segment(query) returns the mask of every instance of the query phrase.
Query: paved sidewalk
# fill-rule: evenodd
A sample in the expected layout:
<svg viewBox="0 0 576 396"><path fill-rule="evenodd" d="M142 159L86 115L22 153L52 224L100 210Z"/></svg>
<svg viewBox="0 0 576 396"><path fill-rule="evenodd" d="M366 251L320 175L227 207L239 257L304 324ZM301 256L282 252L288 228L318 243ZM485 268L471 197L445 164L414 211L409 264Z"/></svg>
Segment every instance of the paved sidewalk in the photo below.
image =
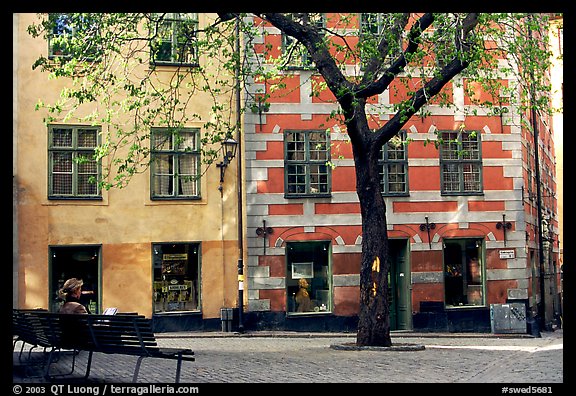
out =
<svg viewBox="0 0 576 396"><path fill-rule="evenodd" d="M157 335L160 346L190 348L195 351L196 361L182 363L181 383L440 383L507 383L556 384L563 383L563 329L552 332L543 332L541 339L527 335L514 335L392 332L393 343L421 344L426 348L418 351L336 350L331 345L355 342L355 333L256 332L243 334L215 332L203 333L161 333ZM88 383L129 383L132 379L137 357L95 353ZM177 362L164 359L147 358L142 361L138 383L173 383ZM14 353L13 383L46 383L43 377L25 377L18 361L18 355ZM55 383L79 381L86 367L87 352L80 352L76 361L76 369L71 378L59 378ZM70 369L71 356L63 356L53 369L64 372ZM18 344L15 351L21 350Z"/></svg>

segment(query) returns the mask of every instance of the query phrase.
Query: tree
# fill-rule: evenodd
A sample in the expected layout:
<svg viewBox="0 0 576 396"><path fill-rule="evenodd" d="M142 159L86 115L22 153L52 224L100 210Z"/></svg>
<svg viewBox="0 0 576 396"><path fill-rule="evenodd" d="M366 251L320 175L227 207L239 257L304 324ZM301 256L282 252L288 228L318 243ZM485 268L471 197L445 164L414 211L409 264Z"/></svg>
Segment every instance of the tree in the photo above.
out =
<svg viewBox="0 0 576 396"><path fill-rule="evenodd" d="M146 168L149 151L145 142L149 126L159 123L177 129L186 122L186 100L197 92L207 92L213 100L213 117L204 124L212 133L203 141L204 161L209 164L217 154L209 146L227 137L221 131L234 131L241 127L232 116L232 107L222 100L222 95L231 95L241 82L245 88L249 79L274 81L273 87L283 87L279 73L294 57L304 55L323 79L317 90L329 89L340 109L330 116L341 122L350 138L356 170L356 188L360 203L362 220L362 252L360 276L360 305L357 345L391 346L387 278L389 270L386 207L381 192L377 163L380 149L399 133L404 124L413 116L427 117L427 104L433 100L442 106L455 106L443 90L448 83L464 76L477 84L465 87L471 98L488 113L502 115L509 107L524 113L531 106L540 112L548 111L549 82L544 74L533 70L547 70L550 57L546 44L546 15L456 13L394 14L367 14L354 24L355 14L332 15L332 27L322 23L322 14L300 13L287 14L273 13L237 14L222 13L201 29L193 18L163 14L56 14L29 28L31 35L48 37L65 54L54 61L42 56L34 65L59 77L73 78L74 86L63 93L64 102L48 106L50 117L61 117L67 105L72 110L85 103L100 100L107 104L108 112L90 119L112 125L117 137L108 136L98 153L99 158L114 155L120 147L128 147L128 155L112 160L117 172L113 182L104 177L100 182L106 188L123 187L133 175ZM147 61L145 53L164 54L167 32L162 29L177 19L181 22L177 44L172 44L172 62L183 65L170 81L159 81L152 67L146 76L130 74L134 66ZM275 48L265 47L263 59L254 54L253 38L260 34L258 26L268 22L294 41L278 55ZM393 107L396 114L382 123L367 106L371 98L398 85L405 87L401 99ZM246 107L265 105L271 93L244 90ZM116 111L133 114L134 124L128 129L115 122ZM183 60L193 52L204 55L205 63L186 68ZM504 86L499 78L502 72L517 75L517 86ZM235 48L234 24L242 31L244 48ZM350 35L338 27L358 26L363 23L363 30ZM344 64L359 64L356 74L346 71ZM479 101L478 87L492 99Z"/></svg>

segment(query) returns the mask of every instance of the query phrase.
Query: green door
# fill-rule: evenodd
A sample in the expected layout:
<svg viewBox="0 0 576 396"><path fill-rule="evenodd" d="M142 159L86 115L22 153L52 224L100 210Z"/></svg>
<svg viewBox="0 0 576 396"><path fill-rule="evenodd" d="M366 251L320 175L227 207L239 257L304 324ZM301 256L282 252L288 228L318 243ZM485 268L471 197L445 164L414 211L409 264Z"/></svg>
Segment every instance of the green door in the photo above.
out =
<svg viewBox="0 0 576 396"><path fill-rule="evenodd" d="M388 278L389 282L390 322L390 326L391 330L407 330L412 328L411 303L411 282L408 258L408 239L389 239L390 265L390 270Z"/></svg>
<svg viewBox="0 0 576 396"><path fill-rule="evenodd" d="M388 274L388 297L390 312L389 316L390 322L390 330L397 330L397 301L396 270L395 261L391 260L390 270Z"/></svg>

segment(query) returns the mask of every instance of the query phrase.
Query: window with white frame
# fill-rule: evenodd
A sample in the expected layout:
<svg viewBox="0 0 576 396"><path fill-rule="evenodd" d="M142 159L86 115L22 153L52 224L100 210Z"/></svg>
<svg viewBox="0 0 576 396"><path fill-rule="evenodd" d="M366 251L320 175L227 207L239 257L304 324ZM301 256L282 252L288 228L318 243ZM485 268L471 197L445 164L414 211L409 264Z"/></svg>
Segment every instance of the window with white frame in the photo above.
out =
<svg viewBox="0 0 576 396"><path fill-rule="evenodd" d="M408 161L407 156L406 131L402 131L395 136L381 148L379 161L381 190L383 195L408 195Z"/></svg>
<svg viewBox="0 0 576 396"><path fill-rule="evenodd" d="M157 64L180 65L180 64L191 65L198 65L197 33L198 29L198 13L166 13L164 14L155 14L156 19L152 25L151 58L152 63Z"/></svg>
<svg viewBox="0 0 576 396"><path fill-rule="evenodd" d="M298 131L286 131L285 136L285 197L312 196L330 196L331 188L331 169L328 163L330 160L330 149L329 134L324 130L302 130Z"/></svg>
<svg viewBox="0 0 576 396"><path fill-rule="evenodd" d="M152 145L151 150L151 198L156 199L189 199L200 198L200 164L199 129L195 128L176 129L164 128L153 128L151 132Z"/></svg>
<svg viewBox="0 0 576 396"><path fill-rule="evenodd" d="M440 147L441 181L441 190L442 194L451 195L474 194L482 194L482 166L480 133L476 131L440 131L441 140Z"/></svg>
<svg viewBox="0 0 576 396"><path fill-rule="evenodd" d="M101 199L101 193L98 183L100 176L100 163L95 158L95 150L99 143L100 131L99 127L73 125L49 125L49 172L48 195L50 199L80 198Z"/></svg>

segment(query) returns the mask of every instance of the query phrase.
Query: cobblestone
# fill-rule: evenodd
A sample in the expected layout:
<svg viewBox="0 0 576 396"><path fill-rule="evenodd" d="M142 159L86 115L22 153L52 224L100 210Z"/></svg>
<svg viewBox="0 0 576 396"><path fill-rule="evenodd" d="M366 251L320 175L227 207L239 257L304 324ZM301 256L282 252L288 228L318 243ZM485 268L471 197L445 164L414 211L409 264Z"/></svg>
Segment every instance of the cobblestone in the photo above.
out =
<svg viewBox="0 0 576 396"><path fill-rule="evenodd" d="M393 334L393 343L424 344L424 350L391 351L365 350L338 350L329 346L353 342L355 334L303 334L267 333L235 335L231 333L186 333L164 334L157 339L160 346L190 348L195 351L196 362L182 362L181 383L359 383L531 383L552 384L563 383L563 330L542 333L542 338L487 335L442 334ZM126 383L131 381L137 357L94 353L89 383ZM164 359L147 358L143 360L138 379L138 383L173 383L177 362ZM25 377L18 358L19 344L13 354L13 383L31 383L46 382L42 377ZM76 368L71 377L62 377L53 381L78 381L86 367L88 353L81 351L76 360ZM65 355L53 368L53 372L70 370L71 356ZM33 358L39 358L41 352L32 352Z"/></svg>

